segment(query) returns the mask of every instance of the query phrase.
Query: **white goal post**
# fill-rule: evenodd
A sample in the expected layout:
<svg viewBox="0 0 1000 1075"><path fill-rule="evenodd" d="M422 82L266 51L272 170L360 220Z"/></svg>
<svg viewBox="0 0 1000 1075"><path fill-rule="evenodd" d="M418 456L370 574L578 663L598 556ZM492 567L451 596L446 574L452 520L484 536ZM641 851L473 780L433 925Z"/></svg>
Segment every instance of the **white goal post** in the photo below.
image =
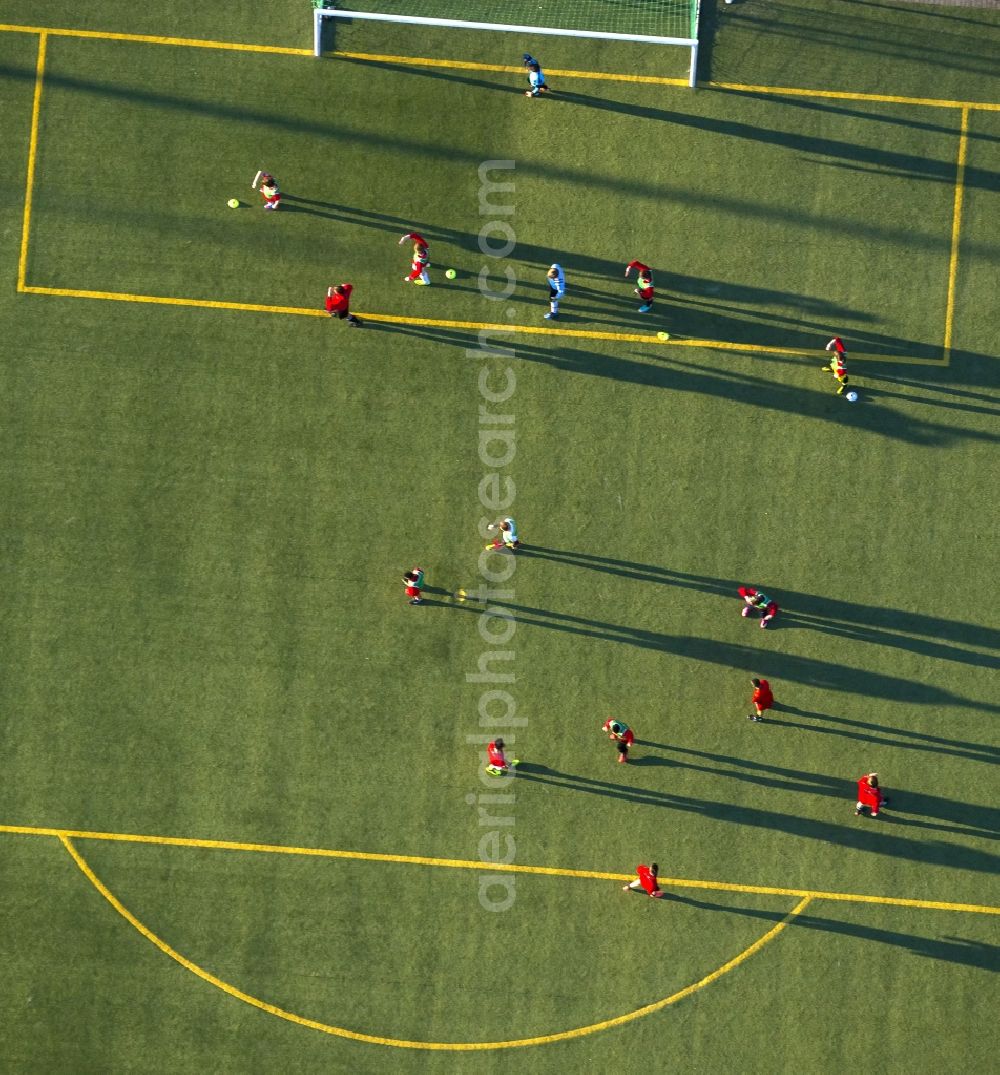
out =
<svg viewBox="0 0 1000 1075"><path fill-rule="evenodd" d="M687 47L691 50L690 70L688 84L693 89L696 85L698 49L698 31L701 1L693 5L690 37L669 37L622 33L469 21L429 17L363 12L323 7L314 8L314 56L322 56L322 26L324 18L378 21L412 25L433 26L447 28L517 33L528 36L536 35L594 39Z"/></svg>

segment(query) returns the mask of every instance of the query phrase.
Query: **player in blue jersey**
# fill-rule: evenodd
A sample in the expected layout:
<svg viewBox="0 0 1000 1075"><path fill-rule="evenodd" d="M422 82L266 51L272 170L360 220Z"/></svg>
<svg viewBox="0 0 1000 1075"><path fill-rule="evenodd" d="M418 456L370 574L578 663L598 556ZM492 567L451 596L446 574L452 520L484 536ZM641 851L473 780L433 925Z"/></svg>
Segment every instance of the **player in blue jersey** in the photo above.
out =
<svg viewBox="0 0 1000 1075"><path fill-rule="evenodd" d="M525 91L525 96L538 98L542 93L549 93L549 88L539 64L530 54L523 54L523 64L528 72L529 89Z"/></svg>
<svg viewBox="0 0 1000 1075"><path fill-rule="evenodd" d="M564 297L566 288L565 275L561 266L557 263L553 263L547 273L547 280L550 291L549 299L550 311L544 315L545 319L557 319L559 312L559 301Z"/></svg>

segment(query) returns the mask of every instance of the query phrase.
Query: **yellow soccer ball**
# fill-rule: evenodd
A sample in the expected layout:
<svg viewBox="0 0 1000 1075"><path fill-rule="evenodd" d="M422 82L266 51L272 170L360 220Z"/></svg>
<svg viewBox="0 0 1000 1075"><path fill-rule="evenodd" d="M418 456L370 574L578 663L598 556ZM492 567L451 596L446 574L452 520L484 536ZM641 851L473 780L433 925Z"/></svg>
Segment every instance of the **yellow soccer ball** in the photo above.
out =
<svg viewBox="0 0 1000 1075"><path fill-rule="evenodd" d="M228 199L228 206L233 209L238 208L240 204L239 200L235 198Z"/></svg>

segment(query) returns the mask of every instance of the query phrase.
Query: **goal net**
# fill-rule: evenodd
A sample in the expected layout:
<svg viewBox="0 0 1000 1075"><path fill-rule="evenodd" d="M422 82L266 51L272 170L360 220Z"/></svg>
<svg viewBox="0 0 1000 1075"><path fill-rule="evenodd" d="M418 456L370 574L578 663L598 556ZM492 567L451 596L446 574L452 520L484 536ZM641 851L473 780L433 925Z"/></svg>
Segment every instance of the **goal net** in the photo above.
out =
<svg viewBox="0 0 1000 1075"><path fill-rule="evenodd" d="M314 54L322 55L322 28L326 19L368 20L410 25L507 32L529 35L569 37L687 47L691 53L689 86L696 86L700 0L563 0L559 3L537 0L352 0L344 0L344 7L334 6L333 0L314 0Z"/></svg>

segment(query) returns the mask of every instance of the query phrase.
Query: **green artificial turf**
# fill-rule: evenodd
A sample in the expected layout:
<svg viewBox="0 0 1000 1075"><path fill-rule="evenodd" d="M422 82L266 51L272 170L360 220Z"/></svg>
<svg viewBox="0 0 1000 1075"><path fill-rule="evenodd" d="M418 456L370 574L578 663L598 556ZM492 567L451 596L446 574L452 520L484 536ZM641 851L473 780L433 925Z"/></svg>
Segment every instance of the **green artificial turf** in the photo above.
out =
<svg viewBox="0 0 1000 1075"><path fill-rule="evenodd" d="M493 832L511 838L515 863L625 875L656 858L664 878L996 907L997 627L990 593L997 566L995 274L1000 245L997 113L959 108L553 77L551 98L526 102L518 74L49 36L24 271L28 287L142 297L140 302L17 292L38 36L0 31L8 198L0 204L3 564L0 824L468 860L489 857ZM0 833L7 1013L0 1048L12 1070L456 1072L673 1069L835 1072L877 1059L889 1074L993 1065L997 917L974 913L816 898L760 952L748 951L798 904L798 896L676 886L662 903L622 893L618 880L516 875L513 907L491 914L479 901L480 869L78 839L73 843L108 892L166 947L231 987L302 1018L381 1037L467 1043L546 1035L614 1018L685 990L747 951L747 959L663 1011L566 1042L479 1052L403 1050L331 1036L261 1011L190 973L115 912L53 836ZM954 99L1000 100L983 51L998 17L976 9L750 1L705 9L702 80ZM219 5L99 3L82 12L50 4L10 5L9 22L309 48L309 7L280 3L266 21ZM348 25L329 44L340 50L515 64L527 48L549 67L676 75L684 60L666 50ZM451 595L481 586L482 492L492 472L481 436L510 430L515 454L503 465L524 544L490 616ZM546 325L545 268L563 264L569 287L557 328L618 337L516 334L490 354L470 324ZM524 764L505 801L484 800L479 739L502 731ZM879 820L854 818L854 780L877 768L893 800ZM821 349L834 332L846 337L857 405L837 397ZM770 632L739 616L739 584L765 587L783 607ZM328 284L353 281L361 332L319 316ZM430 238L432 288L404 286L410 228ZM634 257L657 269L655 312L642 316L622 269ZM771 722L746 722L752 675L769 677L780 705ZM626 767L599 728L610 714L629 721L639 738ZM484 257L480 231L489 220L509 222L516 244L503 260ZM480 164L508 160L513 188L480 205ZM249 183L261 165L275 171L287 200L266 215ZM427 605L407 606L399 576L417 563L427 571ZM517 707L515 728L480 725L503 704L483 691L503 688ZM503 301L480 293L481 268L497 288L509 268L517 285ZM952 232L963 144L960 244ZM475 682L482 661L511 682Z"/></svg>

